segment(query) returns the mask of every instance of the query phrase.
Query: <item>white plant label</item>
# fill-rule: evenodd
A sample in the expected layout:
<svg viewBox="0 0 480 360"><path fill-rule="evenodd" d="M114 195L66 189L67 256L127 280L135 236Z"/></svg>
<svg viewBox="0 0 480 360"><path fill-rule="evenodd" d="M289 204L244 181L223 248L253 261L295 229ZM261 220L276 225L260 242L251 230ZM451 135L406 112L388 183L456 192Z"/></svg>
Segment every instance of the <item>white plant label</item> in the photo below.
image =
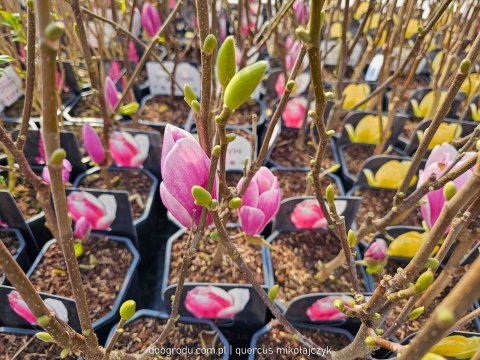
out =
<svg viewBox="0 0 480 360"><path fill-rule="evenodd" d="M21 87L21 80L15 71L12 66L8 66L4 71L0 78L0 107L3 112L4 108L9 106L16 102L23 94Z"/></svg>
<svg viewBox="0 0 480 360"><path fill-rule="evenodd" d="M147 62L146 66L150 87L150 91L152 95L170 95L171 91L171 80L169 74L163 69L159 63L155 62ZM176 85L174 88L174 93L177 97L183 95L183 88L185 84L189 84L194 90L198 98L200 95L200 75L199 70L189 63L184 62L178 64L175 73L175 79L180 87L180 90ZM162 63L170 73L173 71L174 63L171 61L167 61Z"/></svg>
<svg viewBox="0 0 480 360"><path fill-rule="evenodd" d="M252 150L250 141L244 137L237 135L235 140L228 145L226 159L226 170L243 170L245 158L250 161Z"/></svg>
<svg viewBox="0 0 480 360"><path fill-rule="evenodd" d="M384 57L383 54L378 54L376 55L375 55L370 64L368 68L365 76L365 80L368 81L377 81L380 74L381 69L382 69Z"/></svg>

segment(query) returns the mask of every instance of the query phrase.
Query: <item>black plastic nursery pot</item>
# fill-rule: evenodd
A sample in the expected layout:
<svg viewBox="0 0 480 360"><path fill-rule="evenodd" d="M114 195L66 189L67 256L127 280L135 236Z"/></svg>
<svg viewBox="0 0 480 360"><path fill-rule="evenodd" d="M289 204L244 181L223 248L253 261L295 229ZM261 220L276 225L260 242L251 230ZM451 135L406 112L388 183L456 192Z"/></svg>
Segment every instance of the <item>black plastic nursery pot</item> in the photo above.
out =
<svg viewBox="0 0 480 360"><path fill-rule="evenodd" d="M346 330L341 328L323 325L301 324L293 324L302 333L307 331L314 332L318 334L326 334L327 338L323 344L316 342L317 345L321 346L321 349L315 349L318 353L298 352L299 351L308 351L306 347L299 348L298 343L290 342L285 342L278 343L273 347L262 346L261 340L263 336L266 336L274 330L272 324L268 324L253 335L248 349L244 349L245 353L244 356L248 356L248 360L263 359L291 359L297 356L305 356L305 358L325 358L325 355L331 350L340 350L331 348L331 343L336 338L344 338L345 346L353 340L353 335Z"/></svg>
<svg viewBox="0 0 480 360"><path fill-rule="evenodd" d="M122 303L128 299L135 299L138 295L136 290L138 286L137 269L140 259L140 255L128 238L110 235L104 235L92 233L91 238L98 240L105 239L114 243L118 246L125 248L131 256L131 261L126 271L124 279L123 279L113 302L111 310L93 322L94 329L101 342L106 338L111 327L119 320L119 316L118 312ZM27 273L27 277L32 278L35 276L37 269L43 261L50 261L47 253L51 247L58 242L54 239L45 244L37 258ZM56 276L53 271L49 276ZM88 271L95 271L94 268L87 270ZM113 263L109 266L115 266ZM91 296L96 293L92 292Z"/></svg>
<svg viewBox="0 0 480 360"><path fill-rule="evenodd" d="M176 347L176 343L170 343L167 336L167 342L157 346L145 346L153 343L159 336L161 332L152 331L150 338L146 339L142 336L139 340L143 351L148 349L149 354L165 357L179 359L220 359L225 360L229 359L230 350L230 346L228 341L217 326L212 321L205 319L200 319L184 316L180 316L175 327L178 331L182 331L185 325L192 328L196 335L200 336L202 331L215 334L208 334L212 338L216 338L215 346L210 346L203 348L187 340L181 347ZM143 309L136 312L134 316L125 324L125 331L121 334L117 343L116 349L130 351L132 350L123 348L122 338L137 335L129 332L129 327L133 327L141 322L147 322L143 330L155 327L154 322L160 322L165 323L168 321L170 314L153 310ZM117 327L113 327L108 336L105 346L113 336ZM140 353L140 348L135 352ZM205 330L200 330L202 326Z"/></svg>
<svg viewBox="0 0 480 360"><path fill-rule="evenodd" d="M30 261L27 254L26 247L26 243L22 234L18 229L12 228L4 229L0 228L0 239L7 247L10 251L16 261L24 271L27 270L30 265ZM5 278L4 274L0 272L0 286L7 281Z"/></svg>

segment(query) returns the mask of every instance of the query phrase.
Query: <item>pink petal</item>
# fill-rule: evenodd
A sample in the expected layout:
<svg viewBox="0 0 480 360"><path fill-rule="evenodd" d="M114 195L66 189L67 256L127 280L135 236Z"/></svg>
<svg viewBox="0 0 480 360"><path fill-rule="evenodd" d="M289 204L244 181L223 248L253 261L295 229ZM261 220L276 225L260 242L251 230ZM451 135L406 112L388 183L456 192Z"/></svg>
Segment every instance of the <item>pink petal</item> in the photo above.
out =
<svg viewBox="0 0 480 360"><path fill-rule="evenodd" d="M257 207L258 203L259 191L256 178L254 177L251 181L244 194L242 198L242 206L248 206ZM240 190L243 184L243 177L239 182L237 186L237 190Z"/></svg>
<svg viewBox="0 0 480 360"><path fill-rule="evenodd" d="M165 160L167 156L171 151L176 142L181 139L186 138L196 141L194 137L188 132L184 130L169 124L167 124L164 134L163 141L161 161L161 169L163 169ZM197 141L198 147L194 151L199 151L200 146Z"/></svg>
<svg viewBox="0 0 480 360"><path fill-rule="evenodd" d="M250 298L250 293L248 289L238 288L234 288L236 289L229 290L228 293L234 300L232 305L221 310L217 315L218 318L223 318L230 319L242 311L243 311L248 302Z"/></svg>
<svg viewBox="0 0 480 360"><path fill-rule="evenodd" d="M178 202L176 198L171 195L166 188L163 182L160 185L160 194L162 201L165 206L179 223L186 228L190 228L192 224L192 217L190 213Z"/></svg>
<svg viewBox="0 0 480 360"><path fill-rule="evenodd" d="M247 235L252 236L258 235L263 229L265 217L262 211L256 208L248 206L242 206L238 212L241 226L243 230Z"/></svg>
<svg viewBox="0 0 480 360"><path fill-rule="evenodd" d="M274 218L278 211L280 206L280 199L281 201L280 191L277 189L267 191L260 195L258 203L258 208L263 212L265 217L264 222L264 226Z"/></svg>
<svg viewBox="0 0 480 360"><path fill-rule="evenodd" d="M11 309L17 314L34 326L36 323L36 318L30 310L25 302L21 296L17 291L12 291L7 295Z"/></svg>
<svg viewBox="0 0 480 360"><path fill-rule="evenodd" d="M107 105L110 111L114 111L114 110L117 105L119 101L119 96L114 82L111 78L107 76L105 82L105 97Z"/></svg>
<svg viewBox="0 0 480 360"><path fill-rule="evenodd" d="M105 159L105 151L102 144L101 140L96 131L92 128L90 124L86 123L83 125L82 136L85 148L91 159L93 161L99 164L103 163Z"/></svg>

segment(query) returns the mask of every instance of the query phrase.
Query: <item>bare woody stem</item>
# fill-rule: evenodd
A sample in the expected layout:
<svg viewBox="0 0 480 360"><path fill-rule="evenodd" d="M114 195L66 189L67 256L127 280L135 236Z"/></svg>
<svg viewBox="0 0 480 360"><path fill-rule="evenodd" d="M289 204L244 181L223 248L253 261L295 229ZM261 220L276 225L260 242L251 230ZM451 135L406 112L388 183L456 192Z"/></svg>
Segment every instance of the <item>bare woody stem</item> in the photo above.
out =
<svg viewBox="0 0 480 360"><path fill-rule="evenodd" d="M67 268L73 295L75 300L82 331L86 336L89 347L92 351L99 345L93 330L92 322L89 316L89 310L85 292L74 249L74 242L70 220L68 214L65 191L62 175L62 161L52 159L52 155L60 148L60 141L57 118L57 107L55 91L55 70L58 39L49 38L46 29L53 25L50 13L50 1L36 0L36 12L40 41L41 70L42 84L42 107L43 111L42 118L42 131L45 147L46 158L51 180L51 190L55 208L60 242ZM86 352L87 358L90 352Z"/></svg>

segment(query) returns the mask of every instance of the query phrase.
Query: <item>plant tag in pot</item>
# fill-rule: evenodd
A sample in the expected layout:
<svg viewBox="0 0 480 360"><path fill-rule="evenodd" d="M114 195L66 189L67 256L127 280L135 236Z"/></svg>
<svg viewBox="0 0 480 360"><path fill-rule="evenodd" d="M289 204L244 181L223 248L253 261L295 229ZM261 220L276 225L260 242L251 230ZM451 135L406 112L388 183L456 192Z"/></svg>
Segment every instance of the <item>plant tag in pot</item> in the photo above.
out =
<svg viewBox="0 0 480 360"><path fill-rule="evenodd" d="M146 66L150 87L150 91L152 95L170 95L171 91L171 80L169 74L163 69L159 63L155 62L147 62ZM178 64L175 73L175 77L176 81L180 87L180 90L176 85L174 88L174 93L177 97L183 95L183 87L185 84L189 84L196 94L200 94L200 73L193 65L185 62ZM170 61L167 61L163 63L166 69L171 73L174 67L174 63Z"/></svg>
<svg viewBox="0 0 480 360"><path fill-rule="evenodd" d="M21 87L21 80L12 67L9 66L3 70L0 79L0 108L3 112L4 107L7 107L11 105L20 98L23 94Z"/></svg>
<svg viewBox="0 0 480 360"><path fill-rule="evenodd" d="M379 75L382 68L384 58L383 54L378 54L376 55L375 55L370 64L366 73L365 78L366 81L371 81L373 82L378 80Z"/></svg>
<svg viewBox="0 0 480 360"><path fill-rule="evenodd" d="M226 170L244 170L244 162L246 158L250 161L252 149L250 141L243 137L237 135L234 141L229 144L227 149L226 164Z"/></svg>

